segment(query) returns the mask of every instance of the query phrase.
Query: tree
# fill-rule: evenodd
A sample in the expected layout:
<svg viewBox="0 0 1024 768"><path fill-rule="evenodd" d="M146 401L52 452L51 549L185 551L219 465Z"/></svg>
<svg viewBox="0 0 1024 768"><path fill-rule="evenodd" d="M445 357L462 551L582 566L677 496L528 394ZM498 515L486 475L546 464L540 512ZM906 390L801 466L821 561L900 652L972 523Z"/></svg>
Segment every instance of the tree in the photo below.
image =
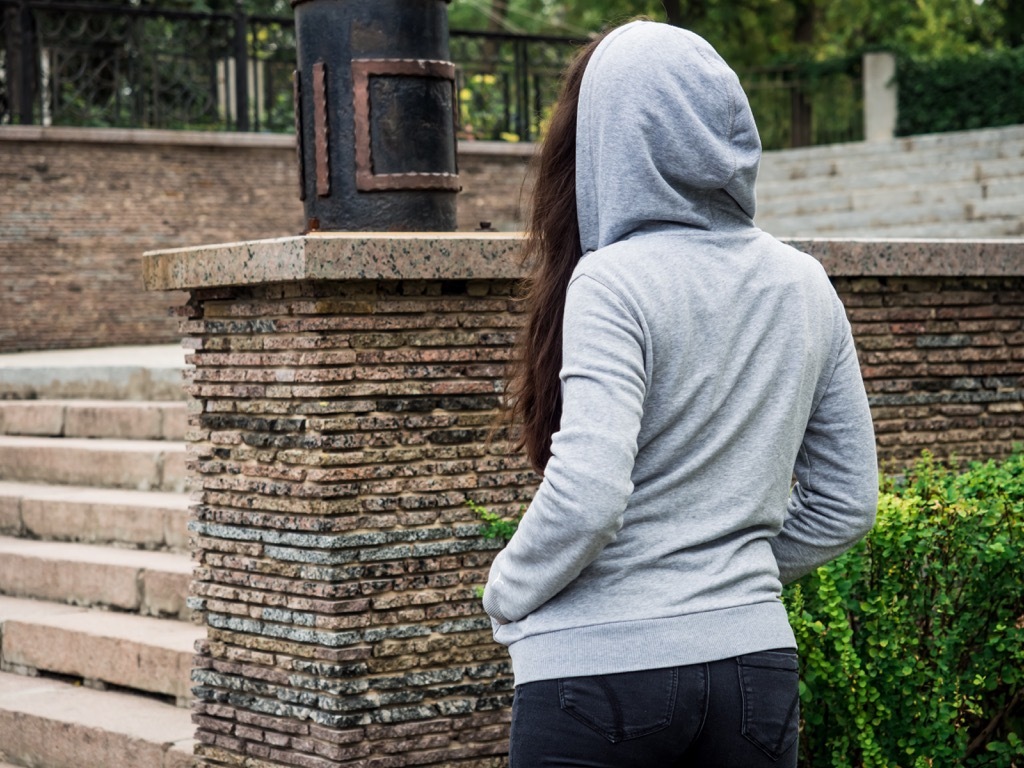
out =
<svg viewBox="0 0 1024 768"><path fill-rule="evenodd" d="M820 60L887 48L917 56L971 53L994 47L1010 47L1024 44L1024 2L1020 0L810 0L592 0L586 3L571 3L566 0L499 0L504 5L505 28L534 33L578 35L595 32L607 25L641 15L687 27L708 39L734 67L745 68L793 60ZM493 0L454 0L449 9L453 28L486 29L495 15L487 13Z"/></svg>

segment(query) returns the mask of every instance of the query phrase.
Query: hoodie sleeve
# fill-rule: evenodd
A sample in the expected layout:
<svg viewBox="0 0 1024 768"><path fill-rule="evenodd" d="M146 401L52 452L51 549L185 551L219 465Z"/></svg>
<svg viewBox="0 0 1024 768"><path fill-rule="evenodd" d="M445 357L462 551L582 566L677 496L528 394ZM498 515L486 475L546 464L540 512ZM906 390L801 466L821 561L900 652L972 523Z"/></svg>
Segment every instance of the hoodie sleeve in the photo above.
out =
<svg viewBox="0 0 1024 768"><path fill-rule="evenodd" d="M872 421L849 323L837 296L834 301L837 320L838 355L830 378L807 426L794 469L796 483L792 489L782 530L772 543L782 582L789 583L842 554L866 534L874 524L878 494L877 459Z"/></svg>
<svg viewBox="0 0 1024 768"><path fill-rule="evenodd" d="M514 537L493 561L483 599L486 612L500 624L520 620L554 597L579 575L618 534L633 486L631 479L646 390L643 327L616 294L596 280L586 275L575 278L568 289L563 327L562 394L563 405L559 431L553 436L551 456L542 482Z"/></svg>

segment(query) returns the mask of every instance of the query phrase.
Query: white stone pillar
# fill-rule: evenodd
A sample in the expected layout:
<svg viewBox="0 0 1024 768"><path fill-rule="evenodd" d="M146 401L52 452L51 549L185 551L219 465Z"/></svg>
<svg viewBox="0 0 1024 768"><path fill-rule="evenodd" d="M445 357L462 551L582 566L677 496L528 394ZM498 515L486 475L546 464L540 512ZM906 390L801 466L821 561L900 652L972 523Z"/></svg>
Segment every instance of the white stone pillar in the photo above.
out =
<svg viewBox="0 0 1024 768"><path fill-rule="evenodd" d="M878 142L889 141L896 137L898 98L896 79L896 59L894 54L886 52L864 53L863 62L864 133L865 141Z"/></svg>

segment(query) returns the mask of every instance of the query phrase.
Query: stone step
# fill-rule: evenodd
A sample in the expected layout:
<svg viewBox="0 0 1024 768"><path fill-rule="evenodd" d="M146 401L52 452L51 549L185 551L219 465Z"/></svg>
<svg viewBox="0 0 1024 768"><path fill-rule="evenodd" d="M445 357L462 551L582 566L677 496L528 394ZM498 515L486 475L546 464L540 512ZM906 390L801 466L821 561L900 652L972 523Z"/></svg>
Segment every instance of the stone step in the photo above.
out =
<svg viewBox="0 0 1024 768"><path fill-rule="evenodd" d="M970 204L968 213L970 219L984 219L989 218L1012 219L1024 224L1024 188L1022 188L1020 197L1012 197L1008 196L976 201Z"/></svg>
<svg viewBox="0 0 1024 768"><path fill-rule="evenodd" d="M884 190L891 191L904 189L911 193L924 187L969 184L978 184L979 198L986 196L982 188L994 185L1012 185L1009 190L1004 187L999 191L1001 196L1012 196L1022 194L1011 190L1015 182L1019 191L1024 187L1024 157L948 164L901 165L893 164L885 168L833 176L779 181L759 181L757 187L758 198L764 200L797 196L806 197L862 191L867 192Z"/></svg>
<svg viewBox="0 0 1024 768"><path fill-rule="evenodd" d="M984 199L991 199L1007 197L1019 197L1024 194L1024 177L1011 177L1002 179L990 179L985 181L980 184L983 190L983 195Z"/></svg>
<svg viewBox="0 0 1024 768"><path fill-rule="evenodd" d="M950 145L916 146L912 143L898 142L872 144L860 151L854 151L855 144L843 145L852 148L845 154L820 153L801 156L765 154L764 173L759 173L759 181L780 183L800 179L816 179L822 181L836 176L845 177L907 167L932 167L939 170L953 164L969 166L979 161L1012 160L1024 156L1024 140L1018 138L1013 141L974 142L962 145Z"/></svg>
<svg viewBox="0 0 1024 768"><path fill-rule="evenodd" d="M184 402L156 401L52 400L0 401L0 434L17 435L160 440L183 441L187 425L186 406Z"/></svg>
<svg viewBox="0 0 1024 768"><path fill-rule="evenodd" d="M757 213L758 221L765 217L801 216L812 216L820 213L834 211L852 210L854 205L853 195L847 191L842 192L829 192L811 195L781 195L775 196L759 193L757 200Z"/></svg>
<svg viewBox="0 0 1024 768"><path fill-rule="evenodd" d="M896 138L887 142L848 142L790 149L768 151L764 153L765 162L770 165L775 164L797 163L820 158L854 159L871 158L879 155L905 153L925 154L936 151L948 152L995 145L1010 148L1024 141L1024 126L1017 125L992 128L927 134Z"/></svg>
<svg viewBox="0 0 1024 768"><path fill-rule="evenodd" d="M82 608L22 598L0 597L0 661L4 670L30 674L46 672L81 678L93 687L111 685L172 697L180 704L186 704L190 696L190 673L195 644L205 636L205 629L184 622Z"/></svg>
<svg viewBox="0 0 1024 768"><path fill-rule="evenodd" d="M113 543L152 549L166 549L185 552L188 548L187 524L189 501L186 494L73 486L58 486L0 481L0 535L27 536L31 538L101 544Z"/></svg>
<svg viewBox="0 0 1024 768"><path fill-rule="evenodd" d="M907 208L924 206L928 207L951 203L963 205L982 200L984 193L981 186L974 182L966 183L925 185L915 188L906 188L867 190L852 192L853 209L863 211L875 209Z"/></svg>
<svg viewBox="0 0 1024 768"><path fill-rule="evenodd" d="M828 235L841 231L855 233L884 231L886 227L909 225L925 226L932 222L961 221L965 219L965 206L959 202L933 205L863 211L841 211L822 213L812 217L801 217L797 216L759 219L757 224L774 235L784 237L806 236L811 234Z"/></svg>
<svg viewBox="0 0 1024 768"><path fill-rule="evenodd" d="M28 352L0 355L0 399L48 399L81 398L114 400L177 401L186 399L183 387L184 350L176 345L125 347Z"/></svg>
<svg viewBox="0 0 1024 768"><path fill-rule="evenodd" d="M184 443L146 440L95 440L83 438L63 438L12 436L0 436L0 479L4 480L180 492L184 491L186 474L185 466L186 452Z"/></svg>
<svg viewBox="0 0 1024 768"><path fill-rule="evenodd" d="M979 221L951 221L922 224L894 226L872 233L872 237L915 238L935 238L978 239L1008 237L1019 237L1023 234L1020 223L1009 220L990 219ZM837 233L828 233L828 236L859 236L852 232L839 232Z"/></svg>
<svg viewBox="0 0 1024 768"><path fill-rule="evenodd" d="M192 566L190 558L183 554L124 549L67 542L45 542L0 536L0 592L9 596L32 598L85 606L102 606L153 616L169 616L187 619L191 612L186 605Z"/></svg>
<svg viewBox="0 0 1024 768"><path fill-rule="evenodd" d="M30 768L193 768L199 764L192 754L194 729L189 711L148 697L117 691L99 691L54 680L0 672L0 760Z"/></svg>
<svg viewBox="0 0 1024 768"><path fill-rule="evenodd" d="M809 196L858 191L887 190L904 188L915 189L925 185L935 185L977 183L990 177L982 174L981 163L967 163L941 167L908 165L904 167L895 165L879 170L820 178L807 178L785 181L757 183L758 199L793 196ZM992 161L997 163L1018 162L1014 161ZM1024 167L1019 173L1024 176Z"/></svg>
<svg viewBox="0 0 1024 768"><path fill-rule="evenodd" d="M997 194L987 195L979 183L932 184L923 186L856 190L848 192L776 197L764 196L758 199L758 220L800 217L815 219L819 214L850 211L897 211L923 210L931 214L937 206L952 204L968 206L977 210L976 219L991 216L1002 218L1018 218L1024 215L1024 177L1017 183L1015 196L1009 184L996 187Z"/></svg>

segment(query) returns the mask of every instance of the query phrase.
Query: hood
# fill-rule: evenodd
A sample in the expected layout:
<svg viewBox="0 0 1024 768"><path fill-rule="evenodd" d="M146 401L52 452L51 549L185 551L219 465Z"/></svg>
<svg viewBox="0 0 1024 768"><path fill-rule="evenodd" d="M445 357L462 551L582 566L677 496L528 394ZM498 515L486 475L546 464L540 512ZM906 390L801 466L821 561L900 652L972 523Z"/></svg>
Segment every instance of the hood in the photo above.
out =
<svg viewBox="0 0 1024 768"><path fill-rule="evenodd" d="M584 254L645 231L679 227L707 231L752 227L755 208L755 183L762 148L749 104L736 75L706 40L684 29L653 22L633 22L611 32L597 47L583 75L577 118L576 181L581 244Z"/></svg>

